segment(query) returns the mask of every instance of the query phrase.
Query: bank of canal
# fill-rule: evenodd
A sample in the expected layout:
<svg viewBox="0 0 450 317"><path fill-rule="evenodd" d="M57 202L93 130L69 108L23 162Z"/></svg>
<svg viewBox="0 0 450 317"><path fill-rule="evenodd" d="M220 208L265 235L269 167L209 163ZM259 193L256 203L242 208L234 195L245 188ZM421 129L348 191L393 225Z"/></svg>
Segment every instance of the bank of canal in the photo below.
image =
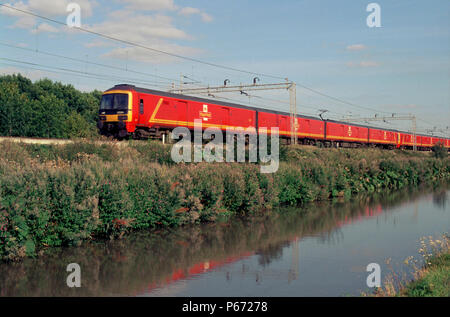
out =
<svg viewBox="0 0 450 317"><path fill-rule="evenodd" d="M409 256L418 256L419 239L424 236L437 236L450 229L450 191L448 185L433 189L412 189L381 195L356 199L352 202L325 202L298 209L288 209L258 217L249 217L220 223L197 225L148 233L134 233L122 240L112 241L86 242L82 246L50 250L48 254L35 259L27 258L18 263L4 263L0 265L0 296L64 296L79 295L88 296L125 295L148 296L333 296L360 295L362 291L370 291L366 285L366 266L370 263L380 263L383 279L392 270L408 278L413 269L402 263ZM82 273L82 288L70 288L66 286L67 264L76 262L80 265ZM390 257L390 265L385 264Z"/></svg>

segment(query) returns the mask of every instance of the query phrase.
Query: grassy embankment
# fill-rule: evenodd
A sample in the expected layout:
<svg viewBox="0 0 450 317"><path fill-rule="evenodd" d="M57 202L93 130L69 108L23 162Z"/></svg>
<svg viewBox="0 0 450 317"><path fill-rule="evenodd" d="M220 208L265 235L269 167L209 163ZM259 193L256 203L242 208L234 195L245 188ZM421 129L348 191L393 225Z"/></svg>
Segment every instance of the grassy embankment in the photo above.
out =
<svg viewBox="0 0 450 317"><path fill-rule="evenodd" d="M423 265L419 267L417 265L418 261L411 257L405 260L405 264L413 266L414 271L413 276L413 280L409 281L399 281L393 273L389 275L380 289L375 292L375 296L395 296L418 297L450 297L450 236L444 235L439 239L434 239L431 237L421 239L421 247L419 251L423 259Z"/></svg>
<svg viewBox="0 0 450 317"><path fill-rule="evenodd" d="M245 215L286 205L297 205L312 201L329 199L335 197L348 197L360 193L369 193L424 183L450 180L450 158L436 159L428 153L418 153L369 149L324 149L304 147L292 148L282 148L280 168L275 174L261 174L257 164L223 163L174 164L170 157L170 147L156 142L130 142L128 147L120 147L110 144L97 145L84 142L55 146L16 144L5 142L0 145L0 259L13 260L32 255L46 247L77 244L86 239L119 237L128 231L161 227L177 226L187 223L215 221L233 215Z"/></svg>

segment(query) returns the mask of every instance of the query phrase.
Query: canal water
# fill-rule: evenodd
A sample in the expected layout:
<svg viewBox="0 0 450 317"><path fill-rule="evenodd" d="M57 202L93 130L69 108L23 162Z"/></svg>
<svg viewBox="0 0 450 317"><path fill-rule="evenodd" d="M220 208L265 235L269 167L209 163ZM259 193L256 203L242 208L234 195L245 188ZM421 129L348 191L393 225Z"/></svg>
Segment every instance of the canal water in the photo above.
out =
<svg viewBox="0 0 450 317"><path fill-rule="evenodd" d="M366 285L367 272L366 268L369 263L378 263L381 268L381 278L385 279L393 270L398 276L410 277L411 267L403 263L408 256L421 257L418 253L420 238L426 236L436 237L450 230L450 191L448 186L440 186L436 189L426 188L406 190L368 197L360 197L350 202L337 201L315 204L306 207L286 210L222 223L200 225L170 230L132 234L120 241L90 242L77 247L54 250L36 259L27 259L20 263L0 264L0 296L228 296L359 296L362 291L371 292ZM81 288L69 288L66 284L68 263L78 263L81 268Z"/></svg>

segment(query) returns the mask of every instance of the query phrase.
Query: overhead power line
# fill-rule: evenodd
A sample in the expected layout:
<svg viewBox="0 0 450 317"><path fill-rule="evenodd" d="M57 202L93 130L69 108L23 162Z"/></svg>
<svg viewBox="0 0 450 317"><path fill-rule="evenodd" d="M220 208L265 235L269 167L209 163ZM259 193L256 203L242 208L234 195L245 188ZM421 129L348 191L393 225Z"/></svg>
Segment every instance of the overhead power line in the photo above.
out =
<svg viewBox="0 0 450 317"><path fill-rule="evenodd" d="M87 64L99 66L107 68L119 70L153 77L166 80L170 82L176 81L176 79L161 76L149 73L142 72L126 68L119 67L111 65L94 62L89 61L71 57L63 55L52 53L40 50L36 50L28 48L18 46L2 42L0 42L0 45L31 52L45 55L55 57L61 58Z"/></svg>
<svg viewBox="0 0 450 317"><path fill-rule="evenodd" d="M144 81L137 81L133 79L113 76L109 75L105 75L97 74L86 72L76 70L62 67L51 66L19 60L0 57L0 60L16 63L23 64L35 67L47 68L53 70L61 71L66 72L73 74L78 74L84 77L88 76L92 78L105 78L110 80L113 79L116 81L127 81L131 83L143 85L157 86L164 87L157 83Z"/></svg>
<svg viewBox="0 0 450 317"><path fill-rule="evenodd" d="M258 99L270 101L283 104L289 104L289 101L273 99L265 97L259 96L260 95L251 94L250 97L254 98L258 98ZM322 106L314 106L302 104L298 103L299 106L301 106L301 108L306 108L311 109L317 111L324 107ZM330 113L336 114L337 115L341 115L343 116L344 114L334 111L330 110L326 110Z"/></svg>
<svg viewBox="0 0 450 317"><path fill-rule="evenodd" d="M147 46L111 36L80 27L75 26L72 28L121 43L166 55L214 67L257 76L265 77L284 80L284 77L268 74L249 71L206 61L177 54L172 53ZM374 112L388 113L390 112L378 110L370 107L361 106L330 95L319 91L302 84L296 82L294 83L303 88L319 95L350 106ZM66 23L47 17L26 10L20 9L4 4L0 4L0 6L42 19L61 25L66 26Z"/></svg>
<svg viewBox="0 0 450 317"><path fill-rule="evenodd" d="M317 90L311 88L304 85L300 84L297 83L297 85L305 89L327 98L337 101L341 103L346 104L350 106L366 110L368 110L372 112L390 113L392 112L383 111L368 107L357 105L353 103L348 102L344 100L321 92Z"/></svg>
<svg viewBox="0 0 450 317"><path fill-rule="evenodd" d="M206 65L238 72L250 74L265 77L269 77L279 79L285 79L283 77L267 74L248 71L215 63L204 61L197 59L177 54L172 53L147 46L118 38L97 32L81 27L74 26L73 28L84 32L92 34L115 41L125 44L141 48L162 54L202 64ZM40 15L29 11L20 9L4 4L0 4L2 6L14 10L36 17L58 24L65 26L68 25L64 22L63 22Z"/></svg>
<svg viewBox="0 0 450 317"><path fill-rule="evenodd" d="M26 65L26 66L22 65L18 65L9 63L1 63L0 61L0 65L14 67L16 67L27 70L34 70L43 71L51 73L66 75L68 75L85 78L96 79L105 81L110 82L115 82L115 80L110 78L96 76L92 76L80 74L67 73L67 72L52 70L44 68L35 67Z"/></svg>

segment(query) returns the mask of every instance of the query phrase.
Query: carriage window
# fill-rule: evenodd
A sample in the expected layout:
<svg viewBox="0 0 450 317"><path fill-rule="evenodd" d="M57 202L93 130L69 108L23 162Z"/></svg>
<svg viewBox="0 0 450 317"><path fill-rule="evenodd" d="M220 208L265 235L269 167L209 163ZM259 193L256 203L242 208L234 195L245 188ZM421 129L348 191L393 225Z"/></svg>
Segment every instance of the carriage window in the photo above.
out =
<svg viewBox="0 0 450 317"><path fill-rule="evenodd" d="M140 99L139 110L140 114L143 114L144 112L144 103L143 99Z"/></svg>

